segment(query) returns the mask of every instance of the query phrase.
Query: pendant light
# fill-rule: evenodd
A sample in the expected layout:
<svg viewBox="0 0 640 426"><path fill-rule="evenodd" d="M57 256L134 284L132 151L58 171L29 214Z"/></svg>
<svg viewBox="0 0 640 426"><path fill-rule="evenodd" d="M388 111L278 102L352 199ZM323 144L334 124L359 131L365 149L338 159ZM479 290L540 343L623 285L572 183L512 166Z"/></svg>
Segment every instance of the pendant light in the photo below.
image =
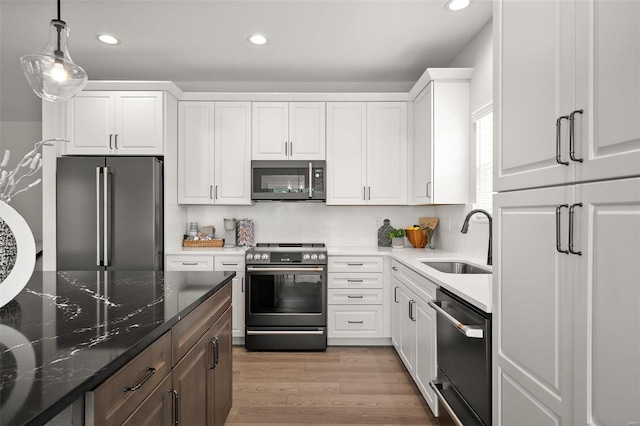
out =
<svg viewBox="0 0 640 426"><path fill-rule="evenodd" d="M60 17L60 0L57 0L57 19L52 20L49 27L49 42L42 53L24 55L20 59L23 71L32 89L40 98L54 102L65 102L72 98L83 89L87 81L87 75L84 69L74 63L69 55L67 46L69 31L67 25Z"/></svg>

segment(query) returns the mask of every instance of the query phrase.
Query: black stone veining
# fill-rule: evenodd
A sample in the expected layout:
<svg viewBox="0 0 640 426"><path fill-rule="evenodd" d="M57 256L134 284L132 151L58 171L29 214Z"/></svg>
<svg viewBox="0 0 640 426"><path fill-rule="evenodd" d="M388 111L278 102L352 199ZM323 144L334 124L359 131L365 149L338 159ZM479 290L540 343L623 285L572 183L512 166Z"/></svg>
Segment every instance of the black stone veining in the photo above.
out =
<svg viewBox="0 0 640 426"><path fill-rule="evenodd" d="M0 424L4 426L45 423L90 390L97 386L166 332L176 323L233 278L234 272L204 272L84 271L60 272L35 272L22 292L11 302L0 309Z"/></svg>

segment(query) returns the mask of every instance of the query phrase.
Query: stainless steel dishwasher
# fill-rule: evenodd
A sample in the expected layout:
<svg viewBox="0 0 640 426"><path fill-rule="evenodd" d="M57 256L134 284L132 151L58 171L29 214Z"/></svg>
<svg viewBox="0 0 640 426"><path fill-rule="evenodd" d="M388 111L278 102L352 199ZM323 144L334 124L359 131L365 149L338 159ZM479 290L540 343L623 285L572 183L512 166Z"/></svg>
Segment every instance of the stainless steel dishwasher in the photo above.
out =
<svg viewBox="0 0 640 426"><path fill-rule="evenodd" d="M486 313L444 289L438 289L435 300L428 303L438 312L437 323L437 343L438 379L430 383L444 407L459 425L491 425L491 315Z"/></svg>

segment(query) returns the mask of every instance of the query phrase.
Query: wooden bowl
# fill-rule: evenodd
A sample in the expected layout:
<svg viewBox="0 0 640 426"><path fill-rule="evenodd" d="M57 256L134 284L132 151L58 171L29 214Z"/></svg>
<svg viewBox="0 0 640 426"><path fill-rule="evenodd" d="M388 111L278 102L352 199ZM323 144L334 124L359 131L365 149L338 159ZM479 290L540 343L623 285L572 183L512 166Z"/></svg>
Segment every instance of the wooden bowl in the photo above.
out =
<svg viewBox="0 0 640 426"><path fill-rule="evenodd" d="M409 241L413 247L418 248L424 248L428 243L428 237L426 229L406 229L406 234Z"/></svg>

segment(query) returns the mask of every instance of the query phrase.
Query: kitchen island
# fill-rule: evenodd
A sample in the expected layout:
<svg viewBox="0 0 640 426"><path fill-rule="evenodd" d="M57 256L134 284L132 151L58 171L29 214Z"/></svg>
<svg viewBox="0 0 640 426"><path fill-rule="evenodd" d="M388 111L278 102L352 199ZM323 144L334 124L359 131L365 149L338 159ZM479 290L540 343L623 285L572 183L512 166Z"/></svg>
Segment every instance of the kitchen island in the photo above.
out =
<svg viewBox="0 0 640 426"><path fill-rule="evenodd" d="M44 424L77 401L84 401L85 392L94 390L162 336L166 335L186 316L229 284L236 273L230 272L69 271L35 272L22 292L11 302L0 309L0 402L0 425Z"/></svg>

